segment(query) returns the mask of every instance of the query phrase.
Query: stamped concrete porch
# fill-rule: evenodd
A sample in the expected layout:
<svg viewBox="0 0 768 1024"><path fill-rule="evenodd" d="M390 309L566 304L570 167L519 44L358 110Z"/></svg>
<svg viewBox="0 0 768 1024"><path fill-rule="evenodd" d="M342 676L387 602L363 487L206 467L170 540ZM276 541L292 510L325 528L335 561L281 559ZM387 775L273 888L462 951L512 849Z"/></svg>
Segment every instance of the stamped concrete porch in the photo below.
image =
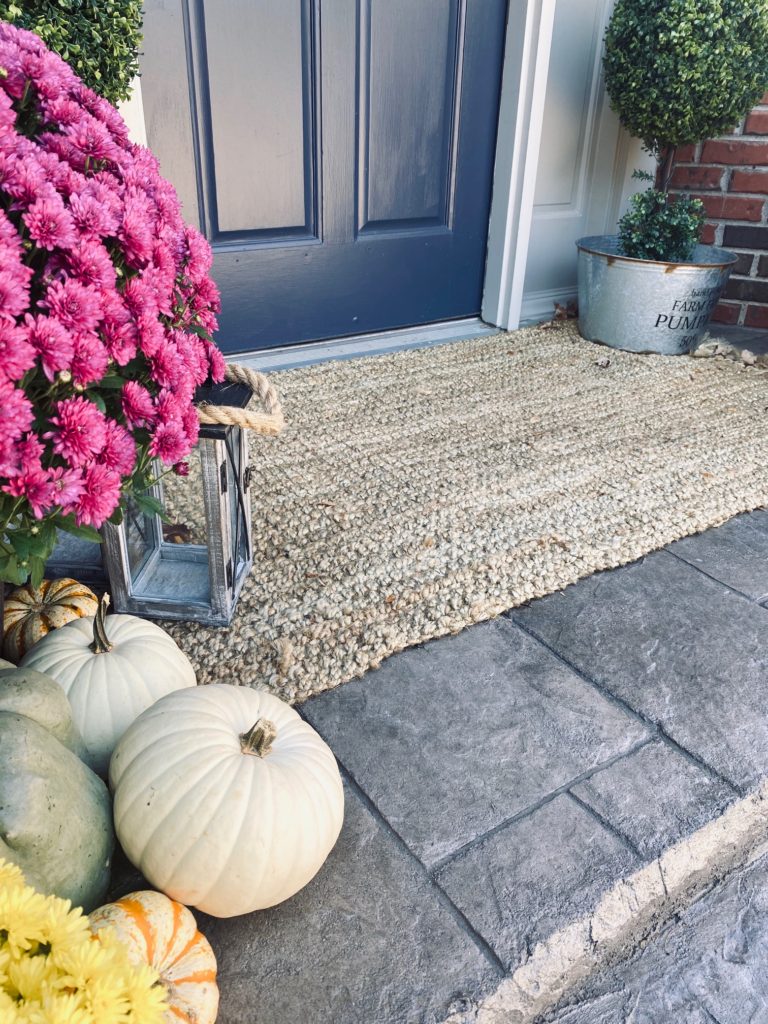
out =
<svg viewBox="0 0 768 1024"><path fill-rule="evenodd" d="M495 620L391 657L377 672L311 700L300 711L332 745L346 784L346 820L339 842L318 877L299 896L270 911L230 920L200 919L220 961L221 1024L427 1024L469 1009L528 957L537 942L588 911L612 884L721 812L768 774L768 510L745 515L626 567L600 574Z"/></svg>

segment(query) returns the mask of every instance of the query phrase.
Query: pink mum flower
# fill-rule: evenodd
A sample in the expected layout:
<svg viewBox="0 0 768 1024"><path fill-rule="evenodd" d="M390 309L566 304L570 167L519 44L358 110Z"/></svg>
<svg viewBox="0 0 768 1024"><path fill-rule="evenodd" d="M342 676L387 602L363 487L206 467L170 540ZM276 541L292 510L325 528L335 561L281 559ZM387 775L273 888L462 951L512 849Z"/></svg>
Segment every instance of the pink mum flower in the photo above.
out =
<svg viewBox="0 0 768 1024"><path fill-rule="evenodd" d="M102 379L106 372L108 366L109 358L106 348L97 335L90 333L74 335L74 352L71 369L74 381L78 384L87 385Z"/></svg>
<svg viewBox="0 0 768 1024"><path fill-rule="evenodd" d="M131 189L131 195L126 198L125 211L121 228L118 236L123 244L124 253L127 261L131 266L138 267L146 265L151 257L154 240L153 234L154 224L149 198L135 189Z"/></svg>
<svg viewBox="0 0 768 1024"><path fill-rule="evenodd" d="M180 382L180 377L186 373L186 366L180 358L179 350L173 341L164 336L151 358L152 379L164 388L175 388Z"/></svg>
<svg viewBox="0 0 768 1024"><path fill-rule="evenodd" d="M0 380L0 438L13 440L20 437L30 429L34 418L33 408L23 391L7 380Z"/></svg>
<svg viewBox="0 0 768 1024"><path fill-rule="evenodd" d="M70 68L33 34L0 21L0 209L0 486L26 500L22 513L38 516L59 509L74 513L80 522L100 525L120 500L120 480L134 472L138 455L155 454L184 473L184 460L200 429L193 401L195 387L210 374L222 375L223 356L191 327L214 331L220 296L209 276L212 260L211 248L199 232L185 226L174 187L160 176L157 160L150 152L131 143L118 111L82 84ZM103 403L112 411L112 419L100 412ZM24 117L16 115L23 95ZM93 400L80 394L86 386Z"/></svg>
<svg viewBox="0 0 768 1024"><path fill-rule="evenodd" d="M87 244L82 242L76 243L67 255L66 262L73 276L82 284L92 286L111 295L115 294L116 279L116 272L108 251L104 245L94 239L90 239Z"/></svg>
<svg viewBox="0 0 768 1024"><path fill-rule="evenodd" d="M158 423L165 423L173 421L181 422L184 408L186 404L184 398L179 394L177 390L163 389L159 393L155 399L156 418Z"/></svg>
<svg viewBox="0 0 768 1024"><path fill-rule="evenodd" d="M40 466L42 456L45 450L43 445L35 433L30 432L23 440L19 441L16 446L21 468L31 468Z"/></svg>
<svg viewBox="0 0 768 1024"><path fill-rule="evenodd" d="M210 363L210 373L212 380L219 382L224 380L226 369L226 362L220 350L210 342L205 342L205 347Z"/></svg>
<svg viewBox="0 0 768 1024"><path fill-rule="evenodd" d="M0 378L13 381L19 380L35 363L36 352L32 345L28 342L25 331L11 322L4 320L0 320Z"/></svg>
<svg viewBox="0 0 768 1024"><path fill-rule="evenodd" d="M111 209L92 195L83 193L75 193L70 198L70 205L71 213L76 230L87 238L100 238L116 233L118 222L117 217Z"/></svg>
<svg viewBox="0 0 768 1024"><path fill-rule="evenodd" d="M9 478L18 472L19 468L19 459L15 444L11 438L5 438L0 435L0 477Z"/></svg>
<svg viewBox="0 0 768 1024"><path fill-rule="evenodd" d="M53 489L52 503L60 506L65 514L69 512L74 504L80 497L85 489L84 478L84 471L80 469L58 467L48 471L48 477Z"/></svg>
<svg viewBox="0 0 768 1024"><path fill-rule="evenodd" d="M40 199L33 203L23 216L31 238L42 248L49 250L71 248L76 239L76 235L74 221L59 197Z"/></svg>
<svg viewBox="0 0 768 1024"><path fill-rule="evenodd" d="M0 95L0 137L11 133L15 127L16 113L12 105L12 99L3 91Z"/></svg>
<svg viewBox="0 0 768 1024"><path fill-rule="evenodd" d="M21 261L23 251L21 240L15 226L10 220L5 212L0 209L0 242ZM2 155L0 152L0 164L2 161ZM2 188L2 183L0 183L0 188Z"/></svg>
<svg viewBox="0 0 768 1024"><path fill-rule="evenodd" d="M145 387L135 381L128 381L122 388L122 405L123 413L128 424L132 428L154 424L156 417L156 410L150 393Z"/></svg>
<svg viewBox="0 0 768 1024"><path fill-rule="evenodd" d="M85 471L83 492L74 504L75 517L78 525L89 525L99 529L119 504L120 497L121 479L118 473L99 463L93 463L87 467Z"/></svg>
<svg viewBox="0 0 768 1024"><path fill-rule="evenodd" d="M57 415L50 418L50 423L55 429L43 434L43 438L52 440L54 452L67 460L75 467L83 465L103 450L106 439L106 418L92 402L82 396L56 402Z"/></svg>
<svg viewBox="0 0 768 1024"><path fill-rule="evenodd" d="M81 196L93 198L113 220L113 225L110 229L109 234L115 234L119 226L123 205L122 196L123 188L118 179L108 174L100 173L88 178L80 192Z"/></svg>
<svg viewBox="0 0 768 1024"><path fill-rule="evenodd" d="M134 276L127 281L122 292L122 296L127 306L136 317L146 317L150 319L156 319L158 312L157 303L154 292L149 282L145 281L142 276Z"/></svg>
<svg viewBox="0 0 768 1024"><path fill-rule="evenodd" d="M59 93L42 105L49 123L55 123L63 127L75 124L82 116L81 107L67 96Z"/></svg>
<svg viewBox="0 0 768 1024"><path fill-rule="evenodd" d="M179 462L188 454L190 447L185 434L183 424L175 419L158 425L149 446L149 453L153 456L159 458L165 465Z"/></svg>
<svg viewBox="0 0 768 1024"><path fill-rule="evenodd" d="M166 330L155 314L141 313L137 319L140 348L145 356L151 360L166 343Z"/></svg>
<svg viewBox="0 0 768 1024"><path fill-rule="evenodd" d="M49 381L53 381L55 375L58 371L70 369L74 352L74 340L69 331L55 318L41 315L35 316L28 314L25 317L25 327L27 340L36 352L40 359L43 371Z"/></svg>
<svg viewBox="0 0 768 1024"><path fill-rule="evenodd" d="M220 293L217 285L211 278L205 277L196 282L194 292L192 296L192 304L196 312L205 313L209 307L213 311L220 312Z"/></svg>
<svg viewBox="0 0 768 1024"><path fill-rule="evenodd" d="M207 241L198 230L189 225L186 229L187 259L187 270L192 280L203 279L208 275L212 265L212 255L210 246Z"/></svg>
<svg viewBox="0 0 768 1024"><path fill-rule="evenodd" d="M7 482L2 486L2 490L14 497L24 497L27 501L35 518L40 519L49 511L54 502L54 490L51 482L42 467L23 470L18 474L10 477Z"/></svg>
<svg viewBox="0 0 768 1024"><path fill-rule="evenodd" d="M25 268L15 268L11 270L5 269L0 270L0 317L14 318L20 315L29 307L29 280L32 273ZM7 261L3 260L4 267Z"/></svg>
<svg viewBox="0 0 768 1024"><path fill-rule="evenodd" d="M65 129L68 137L73 147L85 160L94 162L111 161L117 158L119 152L107 129L98 121L94 118L81 118Z"/></svg>
<svg viewBox="0 0 768 1024"><path fill-rule="evenodd" d="M190 451L197 442L199 436L200 424L196 408L192 405L188 405L185 409L182 418L183 428Z"/></svg>
<svg viewBox="0 0 768 1024"><path fill-rule="evenodd" d="M15 199L14 208L26 208L34 205L36 201L56 203L63 209L63 205L52 186L48 181L44 170L35 156L25 159L17 159L12 175L7 178L4 190Z"/></svg>
<svg viewBox="0 0 768 1024"><path fill-rule="evenodd" d="M114 420L107 420L105 445L99 456L99 462L123 476L127 476L133 471L136 460L136 444L131 434L122 426Z"/></svg>
<svg viewBox="0 0 768 1024"><path fill-rule="evenodd" d="M111 291L105 291L102 295L104 318L101 327L101 336L105 344L110 357L119 365L124 365L135 357L137 349L137 328L129 311L118 293Z"/></svg>
<svg viewBox="0 0 768 1024"><path fill-rule="evenodd" d="M66 327L77 333L87 333L95 329L102 315L101 304L98 291L93 287L81 284L75 280L70 278L63 281L56 281L49 285L44 303L51 315L55 317Z"/></svg>
<svg viewBox="0 0 768 1024"><path fill-rule="evenodd" d="M45 174L49 185L63 196L68 197L79 187L81 175L77 174L68 164L60 159L55 153L42 150L38 150L35 154L36 161Z"/></svg>

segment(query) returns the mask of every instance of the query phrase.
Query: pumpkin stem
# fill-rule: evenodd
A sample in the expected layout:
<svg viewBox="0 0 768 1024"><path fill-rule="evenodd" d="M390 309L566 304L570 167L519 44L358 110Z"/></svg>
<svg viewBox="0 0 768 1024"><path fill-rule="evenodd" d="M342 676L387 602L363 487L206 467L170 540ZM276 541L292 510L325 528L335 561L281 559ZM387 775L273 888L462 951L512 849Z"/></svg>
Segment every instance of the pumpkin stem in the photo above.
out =
<svg viewBox="0 0 768 1024"><path fill-rule="evenodd" d="M241 751L245 754L256 754L261 757L265 757L269 753L277 732L275 725L267 719L261 718L247 732L240 735Z"/></svg>
<svg viewBox="0 0 768 1024"><path fill-rule="evenodd" d="M105 619L110 600L109 594L105 594L100 598L94 620L93 634L94 636L93 642L89 645L91 651L96 654L107 653L111 651L113 646L108 637L105 625Z"/></svg>

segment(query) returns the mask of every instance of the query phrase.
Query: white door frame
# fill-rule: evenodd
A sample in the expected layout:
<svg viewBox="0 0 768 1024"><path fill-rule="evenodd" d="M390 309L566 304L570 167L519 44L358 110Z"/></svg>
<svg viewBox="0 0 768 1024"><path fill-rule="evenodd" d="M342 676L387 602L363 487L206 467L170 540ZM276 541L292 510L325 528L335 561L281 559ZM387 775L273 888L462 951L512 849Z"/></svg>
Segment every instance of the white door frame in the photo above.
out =
<svg viewBox="0 0 768 1024"><path fill-rule="evenodd" d="M543 123L556 0L510 0L508 13L499 115L499 124L488 237L488 248L481 316L485 321L509 330L519 326L522 303ZM525 27L521 32L523 10Z"/></svg>

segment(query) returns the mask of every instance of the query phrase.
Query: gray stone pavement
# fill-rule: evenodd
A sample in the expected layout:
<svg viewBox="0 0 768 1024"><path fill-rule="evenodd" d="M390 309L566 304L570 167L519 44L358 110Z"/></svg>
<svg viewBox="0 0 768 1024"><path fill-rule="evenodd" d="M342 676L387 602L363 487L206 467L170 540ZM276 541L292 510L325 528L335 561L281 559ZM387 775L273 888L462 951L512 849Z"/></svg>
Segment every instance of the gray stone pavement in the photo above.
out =
<svg viewBox="0 0 768 1024"><path fill-rule="evenodd" d="M593 977L569 1005L545 1019L560 1024L764 1024L768 1019L768 855L764 855L758 862L719 885L673 921L630 961Z"/></svg>
<svg viewBox="0 0 768 1024"><path fill-rule="evenodd" d="M541 939L588 913L611 885L709 821L768 774L768 510L747 515L625 567L602 573L499 618L393 656L373 673L306 702L300 711L328 741L339 761L347 792L346 819L338 845L315 880L299 896L272 910L226 921L200 918L219 960L222 1024L436 1024L495 990ZM619 1016L613 1010L626 996L623 988L594 996L608 1016L583 1018L587 1022L730 1024L732 1017Z"/></svg>

